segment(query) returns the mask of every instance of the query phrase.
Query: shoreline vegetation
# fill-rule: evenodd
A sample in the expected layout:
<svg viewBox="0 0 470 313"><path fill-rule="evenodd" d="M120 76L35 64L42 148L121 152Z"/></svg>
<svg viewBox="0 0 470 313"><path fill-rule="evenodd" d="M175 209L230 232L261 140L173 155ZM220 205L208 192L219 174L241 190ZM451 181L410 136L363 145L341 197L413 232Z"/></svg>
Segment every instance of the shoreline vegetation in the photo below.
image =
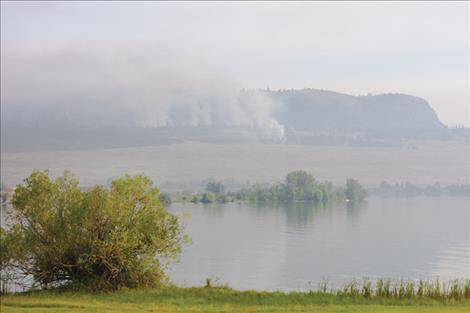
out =
<svg viewBox="0 0 470 313"><path fill-rule="evenodd" d="M327 281L320 283L316 289L287 292L280 291L236 290L208 278L204 287L179 287L169 284L164 266L177 256L188 239L175 216L167 212L164 205L171 200L171 196L160 192L147 177L126 175L113 181L110 187L98 186L85 190L79 188L79 182L68 172L52 181L47 171L34 171L13 193L7 227L3 225L0 233L1 307L2 312L143 312L397 312L466 312L470 306L470 278L453 280L448 282L380 279L353 280L338 288L330 285ZM248 202L309 201L320 205L335 201L363 201L367 195L365 189L355 179L348 179L344 187L335 187L331 183L317 182L313 176L303 171L288 173L284 183L245 189L226 193L223 183L210 181L199 201L220 201L220 196ZM18 277L31 278L30 290L22 293L13 293ZM19 274L8 277L8 273Z"/></svg>
<svg viewBox="0 0 470 313"><path fill-rule="evenodd" d="M438 182L424 186L418 186L409 182L390 183L385 181L383 181L378 187L369 189L369 193L372 195L382 197L407 197L430 196L470 196L470 183L450 184L444 185Z"/></svg>
<svg viewBox="0 0 470 313"><path fill-rule="evenodd" d="M438 278L426 280L422 279L400 279L384 278L372 279L368 278L358 279L353 279L339 286L327 280L320 281L315 289L314 287L289 291L277 290L257 290L253 289L245 290L238 290L230 287L228 283L223 283L217 278L207 277L204 286L184 287L173 284L168 278L156 286L150 287L145 287L129 288L125 286L120 286L115 289L97 289L99 290L88 289L85 285L81 285L70 283L59 286L36 288L38 287L23 291L9 291L6 285L2 284L0 295L28 295L44 293L63 293L72 292L96 294L109 294L133 289L142 291L161 290L194 290L199 289L222 290L241 293L250 292L268 294L280 294L325 295L331 297L337 297L343 299L358 299L403 300L407 299L411 301L449 303L463 301L468 301L470 305L470 278L455 279L443 281ZM16 285L17 289L22 285Z"/></svg>
<svg viewBox="0 0 470 313"><path fill-rule="evenodd" d="M335 186L330 182L319 182L310 174L302 170L288 173L283 183L273 184L255 184L249 187L245 187L235 191L230 191L226 192L224 182L213 180L208 181L203 192L192 192L174 193L162 192L160 195L160 200L167 205L173 202L212 203L242 202L251 203L257 203L308 202L319 205L324 205L328 203L342 201L360 202L364 201L367 196L367 192L363 186L356 180L351 178L346 180L345 186Z"/></svg>
<svg viewBox="0 0 470 313"><path fill-rule="evenodd" d="M83 290L76 291L63 288L30 291L23 293L1 295L1 312L91 312L140 312L144 311L153 312L467 312L470 305L470 279L453 281L442 283L438 281L394 281L387 279L379 279L373 285L370 280L352 281L339 289L330 289L327 284L320 284L317 290L284 292L280 291L235 290L225 285L214 285L211 279L207 279L205 287L189 287L185 288L168 285L155 288L137 289L122 288L116 291L95 293Z"/></svg>
<svg viewBox="0 0 470 313"><path fill-rule="evenodd" d="M202 181L183 184L171 182L164 182L161 189L166 191L161 191L160 200L167 205L174 203L221 203L234 202L257 203L273 203L277 204L291 202L310 202L318 205L322 205L326 202L350 201L344 194L345 188L333 186L332 182L322 182L318 183L322 194L318 193L311 199L288 199L282 193L282 183L274 184L262 183L258 183L250 185L244 185L229 180L225 181L210 178ZM401 182L391 183L384 180L379 186L371 188L361 187L368 196L384 198L440 197L441 196L462 196L466 197L470 196L470 184L466 183L444 184L437 182L430 184L421 186L408 182ZM219 185L218 190L224 190L224 192L214 191L210 186ZM367 198L365 196L359 203ZM321 189L327 187L326 191Z"/></svg>
<svg viewBox="0 0 470 313"><path fill-rule="evenodd" d="M274 186L278 186L283 184L256 183L254 184L245 183L245 184L232 180L217 180L213 178L207 178L201 181L183 182L166 181L160 184L160 200L167 206L173 203L216 203L239 202L256 203L254 202L267 203L277 203L290 202L285 199L281 200L279 195L273 196L269 196ZM425 185L420 185L414 184L408 181L394 182L382 181L379 185L374 187L364 188L368 196L384 198L438 197L443 196L461 196L466 197L470 196L470 183L460 183L446 184L438 182ZM5 184L1 184L0 200L3 208L7 205L9 199L14 192L14 188ZM210 191L214 185L218 185L222 187L223 193ZM326 186L333 186L331 182L322 182L321 185ZM93 187L81 187L86 190ZM338 199L345 201L344 196ZM310 201L308 200L293 200L296 201ZM266 199L267 192L269 199Z"/></svg>

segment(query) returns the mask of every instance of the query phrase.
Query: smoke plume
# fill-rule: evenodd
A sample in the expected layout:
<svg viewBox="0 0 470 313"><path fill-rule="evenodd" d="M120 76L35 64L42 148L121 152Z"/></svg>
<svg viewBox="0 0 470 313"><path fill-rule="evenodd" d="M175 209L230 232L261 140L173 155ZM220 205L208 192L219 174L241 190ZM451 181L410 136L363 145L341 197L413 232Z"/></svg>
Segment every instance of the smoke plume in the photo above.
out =
<svg viewBox="0 0 470 313"><path fill-rule="evenodd" d="M237 82L198 55L175 53L167 50L141 46L125 47L109 47L90 46L45 50L17 49L2 56L2 119L13 120L19 123L34 125L51 124L72 125L82 127L169 127L211 125L240 126L264 131L276 138L283 138L284 128L275 117L284 109L281 103L277 102L264 92L240 92L240 87Z"/></svg>

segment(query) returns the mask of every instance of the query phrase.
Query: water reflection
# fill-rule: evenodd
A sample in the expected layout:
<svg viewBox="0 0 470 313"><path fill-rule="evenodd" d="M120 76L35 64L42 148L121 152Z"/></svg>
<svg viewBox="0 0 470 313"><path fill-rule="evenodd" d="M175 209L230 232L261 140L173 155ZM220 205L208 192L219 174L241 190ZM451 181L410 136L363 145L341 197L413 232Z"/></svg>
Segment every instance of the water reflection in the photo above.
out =
<svg viewBox="0 0 470 313"><path fill-rule="evenodd" d="M356 221L362 212L367 208L368 202L366 201L362 201L358 202L354 201L347 201L345 207L346 211L348 220L352 222Z"/></svg>
<svg viewBox="0 0 470 313"><path fill-rule="evenodd" d="M224 204L218 203L206 203L200 205L204 211L205 212L208 214L210 214L217 217L223 217L224 213ZM197 206L199 204L193 204Z"/></svg>
<svg viewBox="0 0 470 313"><path fill-rule="evenodd" d="M298 227L306 227L311 225L316 215L321 211L326 209L327 207L323 205L309 202L286 202L282 203L258 203L253 205L253 208L255 208L257 213L262 214L272 215L273 213L278 214L285 216L288 226L295 228Z"/></svg>
<svg viewBox="0 0 470 313"><path fill-rule="evenodd" d="M187 230L194 243L184 250L180 263L170 273L175 282L190 285L201 285L208 276L218 277L236 288L246 289L250 288L273 289L309 288L327 277L333 283L355 278L369 277L428 278L438 274L444 279L469 276L470 242L470 214L469 199L461 197L442 197L438 199L432 198L391 199L369 198L368 203L345 203L326 206L318 206L301 202L273 205L268 204L248 205L237 203L205 206L189 204L172 206L171 210L176 213L187 210L192 216L187 223Z"/></svg>
<svg viewBox="0 0 470 313"><path fill-rule="evenodd" d="M363 209L367 207L367 202L349 202L321 204L310 202L297 201L293 202L286 202L270 203L264 202L251 204L249 205L256 209L257 213L273 215L273 212L285 215L288 225L294 227L306 227L312 225L316 215L320 214L323 215L334 212L332 210L340 210L346 213L348 217L351 221L355 220L359 215Z"/></svg>

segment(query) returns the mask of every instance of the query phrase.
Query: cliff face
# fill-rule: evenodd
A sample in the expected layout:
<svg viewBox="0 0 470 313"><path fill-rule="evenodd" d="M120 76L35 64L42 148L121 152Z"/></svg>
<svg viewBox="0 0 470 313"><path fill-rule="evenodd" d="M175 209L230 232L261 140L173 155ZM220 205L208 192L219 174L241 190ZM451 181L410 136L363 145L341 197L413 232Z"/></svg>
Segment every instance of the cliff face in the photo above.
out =
<svg viewBox="0 0 470 313"><path fill-rule="evenodd" d="M401 131L436 131L446 129L445 125L440 122L435 112L424 99L412 96L400 94L387 94L372 96L354 96L328 91L307 89L307 90L280 91L268 92L270 96L279 101L285 106L286 110L277 116L280 123L291 129L298 131Z"/></svg>

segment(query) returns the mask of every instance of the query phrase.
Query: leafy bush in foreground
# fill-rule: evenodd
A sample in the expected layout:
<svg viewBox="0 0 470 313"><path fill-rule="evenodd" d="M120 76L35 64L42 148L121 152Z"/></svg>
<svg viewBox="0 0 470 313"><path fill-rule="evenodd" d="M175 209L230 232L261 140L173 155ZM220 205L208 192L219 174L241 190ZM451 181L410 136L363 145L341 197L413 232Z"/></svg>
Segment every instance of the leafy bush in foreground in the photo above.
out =
<svg viewBox="0 0 470 313"><path fill-rule="evenodd" d="M159 191L148 178L141 176L126 176L113 181L109 190L99 185L85 192L78 188L78 182L68 172L54 180L50 179L47 171L35 171L15 191L11 202L13 210L9 219L8 230L3 230L1 238L2 247L1 262L2 270L12 269L33 278L33 282L44 287L61 285L71 283L97 290L108 290L123 287L148 287L157 285L164 276L163 269L166 262L179 255L182 244L185 238L176 217L168 213L159 199Z"/></svg>

